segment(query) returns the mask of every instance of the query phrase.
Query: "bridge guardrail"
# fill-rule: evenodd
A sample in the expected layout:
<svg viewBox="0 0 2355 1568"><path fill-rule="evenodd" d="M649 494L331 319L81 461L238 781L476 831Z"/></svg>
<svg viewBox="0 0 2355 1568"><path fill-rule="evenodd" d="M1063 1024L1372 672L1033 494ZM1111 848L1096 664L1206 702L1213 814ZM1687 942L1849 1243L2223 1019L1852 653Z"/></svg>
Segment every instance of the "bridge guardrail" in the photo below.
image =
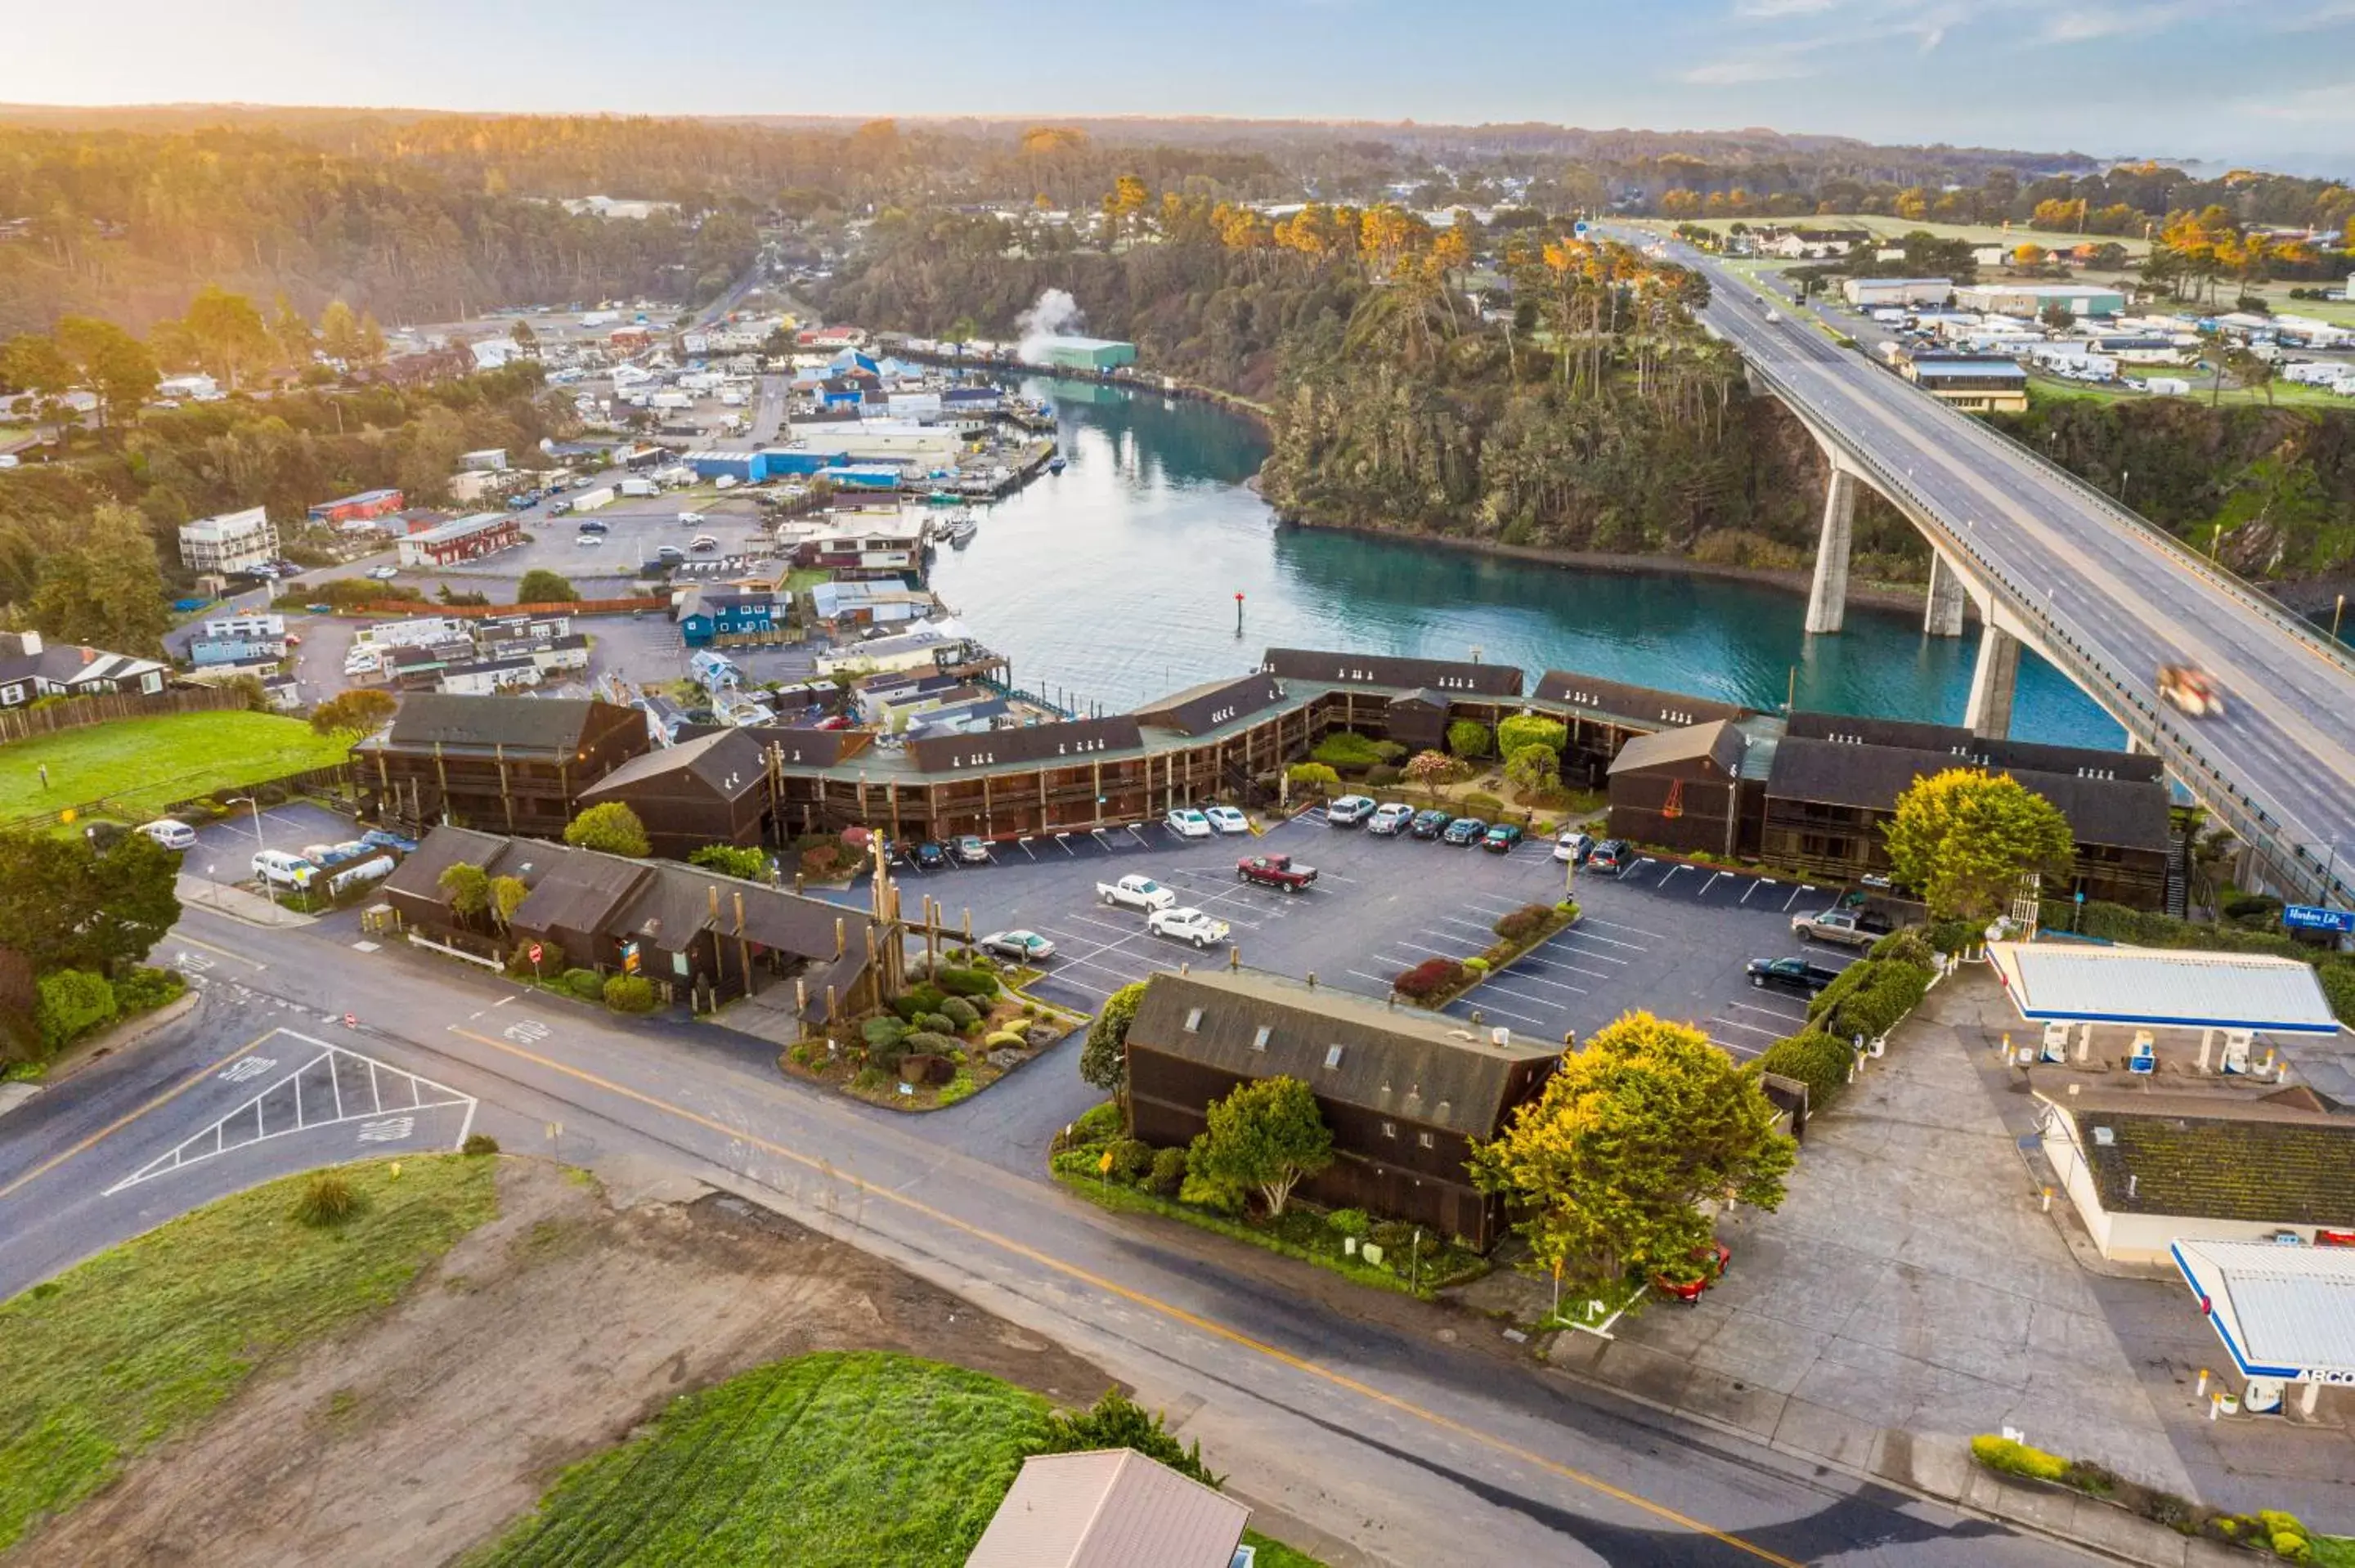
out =
<svg viewBox="0 0 2355 1568"><path fill-rule="evenodd" d="M2102 704L2128 732L2148 746L2169 769L2188 781L2205 779L2208 787L2200 791L2214 812L2256 853L2262 864L2282 885L2298 890L2319 889L2324 898L2354 903L2348 880L2338 873L2335 858L2318 858L2305 842L2282 842L2283 825L2259 799L2235 784L2197 751L2161 715L2156 704L2145 701L2120 676L2074 638L2047 609L2038 606L2031 593L1976 541L1943 522L1926 496L1876 459L1867 456L1859 461L1892 491L1907 497L1921 514L1933 519L1938 532L2008 592L2017 609L2043 627L2047 652L2060 652L2059 662L2073 665L2081 684L2107 689L2113 700Z"/></svg>

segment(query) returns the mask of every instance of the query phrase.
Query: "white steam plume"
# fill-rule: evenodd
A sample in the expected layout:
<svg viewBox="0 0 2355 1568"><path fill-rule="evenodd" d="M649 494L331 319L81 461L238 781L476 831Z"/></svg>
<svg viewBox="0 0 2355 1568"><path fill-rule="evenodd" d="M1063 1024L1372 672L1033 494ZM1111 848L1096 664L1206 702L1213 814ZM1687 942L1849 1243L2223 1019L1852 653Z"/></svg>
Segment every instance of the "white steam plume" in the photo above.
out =
<svg viewBox="0 0 2355 1568"><path fill-rule="evenodd" d="M1020 337L1016 355L1022 363L1035 365L1046 364L1045 344L1048 339L1075 334L1083 324L1083 315L1072 295L1064 290L1051 288L1043 291L1032 306L1016 318Z"/></svg>

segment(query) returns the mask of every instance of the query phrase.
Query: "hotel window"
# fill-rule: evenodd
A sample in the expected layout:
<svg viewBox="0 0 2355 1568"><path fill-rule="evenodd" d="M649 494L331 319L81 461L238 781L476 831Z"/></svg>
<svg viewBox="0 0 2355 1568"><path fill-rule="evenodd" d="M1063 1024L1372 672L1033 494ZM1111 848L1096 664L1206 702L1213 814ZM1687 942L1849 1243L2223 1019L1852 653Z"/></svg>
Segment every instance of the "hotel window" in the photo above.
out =
<svg viewBox="0 0 2355 1568"><path fill-rule="evenodd" d="M1387 1139L1395 1139L1397 1135L1395 1122L1385 1120L1380 1124L1382 1136Z"/></svg>
<svg viewBox="0 0 2355 1568"><path fill-rule="evenodd" d="M1434 1140L1433 1136L1428 1129L1418 1133L1418 1140L1420 1147L1427 1150L1434 1148Z"/></svg>
<svg viewBox="0 0 2355 1568"><path fill-rule="evenodd" d="M1194 1008L1187 1012L1183 1027L1186 1033L1199 1033L1199 1027L1203 1015L1203 1009Z"/></svg>

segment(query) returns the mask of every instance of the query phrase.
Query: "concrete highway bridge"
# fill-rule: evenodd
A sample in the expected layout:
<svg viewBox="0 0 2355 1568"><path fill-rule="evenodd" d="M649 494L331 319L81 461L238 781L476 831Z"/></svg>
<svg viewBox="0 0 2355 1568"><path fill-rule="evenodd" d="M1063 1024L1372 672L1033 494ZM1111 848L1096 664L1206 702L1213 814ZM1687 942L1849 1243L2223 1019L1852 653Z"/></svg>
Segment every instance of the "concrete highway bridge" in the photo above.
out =
<svg viewBox="0 0 2355 1568"><path fill-rule="evenodd" d="M1758 387L1779 397L1811 430L1833 464L1806 623L1810 633L1838 633L1843 623L1855 486L1869 485L1911 520L1934 550L1924 630L1934 637L1964 634L1966 600L1977 609L1982 631L1966 722L1983 736L2007 732L2020 649L2028 646L2068 676L2125 727L2131 748L2159 755L2176 780L2250 847L2255 878L2285 897L2355 907L2355 656L2265 595L2083 482L1827 336L1817 326L1704 256L1678 245L1674 256L1712 281L1704 323L1742 352ZM2157 674L2162 663L2196 663L2222 684L2225 715L2195 720L2159 699Z"/></svg>

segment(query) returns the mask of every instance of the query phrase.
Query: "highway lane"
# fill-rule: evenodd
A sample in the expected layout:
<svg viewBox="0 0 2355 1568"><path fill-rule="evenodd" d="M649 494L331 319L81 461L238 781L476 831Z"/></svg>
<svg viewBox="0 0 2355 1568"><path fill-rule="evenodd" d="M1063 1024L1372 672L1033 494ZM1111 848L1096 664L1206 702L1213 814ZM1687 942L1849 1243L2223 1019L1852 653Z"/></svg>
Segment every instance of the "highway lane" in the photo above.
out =
<svg viewBox="0 0 2355 1568"><path fill-rule="evenodd" d="M1803 316L1769 323L1752 286L1710 260L1684 251L1717 285L1704 318L1825 423L1881 463L1952 530L2149 710L2174 744L2238 785L2288 843L2306 843L2318 865L2330 858L2330 844L2355 856L2355 801L2346 786L2355 776L2355 674L2282 619L2245 608L2238 596L2139 525L2094 500L2013 443L1828 340ZM2154 683L2158 663L2186 657L2214 671L2232 697L2228 716L2196 724L2158 705ZM2192 780L2203 797L2216 792L2212 780Z"/></svg>
<svg viewBox="0 0 2355 1568"><path fill-rule="evenodd" d="M1250 1496L1389 1562L1716 1564L1814 1562L2023 1565L2071 1560L2071 1554L1529 1369L1485 1341L1488 1326L1378 1300L1352 1314L1283 1287L1280 1275L1180 1232L1104 1213L1042 1181L941 1147L922 1118L897 1118L793 1085L715 1030L619 1028L600 1012L407 950L358 954L338 927L261 931L197 909L182 931L267 965L241 983L308 1016L357 1014L356 1033L313 1029L482 1101L480 1126L513 1148L534 1146L544 1125L561 1125L564 1157L586 1162L645 1155L739 1189L963 1293L1024 1328L1066 1342L1175 1412ZM101 1193L193 1118L221 1114L211 1097L178 1122L95 1143L0 1201L0 1223L61 1192ZM113 1200L72 1204L85 1251L155 1223L176 1195L210 1197L226 1178L218 1165L197 1184L159 1177Z"/></svg>

